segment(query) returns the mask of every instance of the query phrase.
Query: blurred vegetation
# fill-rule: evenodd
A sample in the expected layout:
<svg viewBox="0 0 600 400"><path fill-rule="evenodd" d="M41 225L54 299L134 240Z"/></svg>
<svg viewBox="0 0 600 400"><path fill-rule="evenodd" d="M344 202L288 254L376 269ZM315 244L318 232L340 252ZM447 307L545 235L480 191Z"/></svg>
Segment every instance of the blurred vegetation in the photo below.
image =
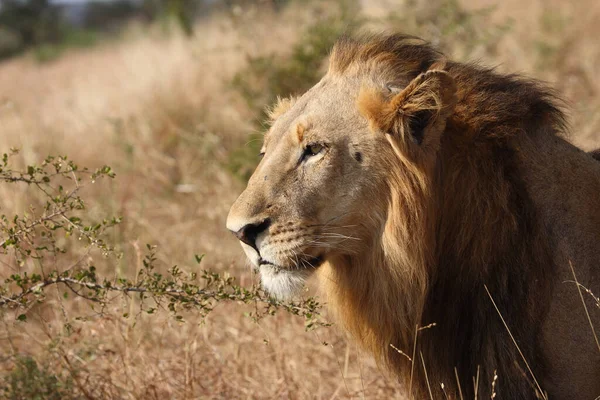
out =
<svg viewBox="0 0 600 400"><path fill-rule="evenodd" d="M176 25L182 29L187 36L192 36L194 32L194 19L197 17L201 1L197 0L143 0L141 7L145 17L150 21L161 21L163 28L168 29L171 22L175 22Z"/></svg>
<svg viewBox="0 0 600 400"><path fill-rule="evenodd" d="M273 54L258 56L248 55L248 66L237 73L232 82L233 87L241 94L250 108L258 113L257 121L262 122L266 117L265 108L274 102L277 97L287 97L303 93L316 83L325 72L324 64L334 43L344 34L350 34L360 27L364 21L359 15L359 8L355 1L343 0L338 2L339 11L335 14L318 20L305 29L298 42L293 46L289 55L284 57Z"/></svg>
<svg viewBox="0 0 600 400"><path fill-rule="evenodd" d="M97 43L101 30L110 30L110 26L104 22L119 20L123 21L132 15L132 4L125 1L110 3L91 3L81 17L81 23L77 26L70 24L61 12L60 7L51 3L47 0L3 0L0 12L0 60L32 49L38 61L48 61L58 57L65 49L88 47Z"/></svg>
<svg viewBox="0 0 600 400"><path fill-rule="evenodd" d="M73 29L65 28L60 41L52 42L44 42L33 47L33 53L37 61L42 62L46 62L51 61L57 58L65 51L69 49L80 48L85 48L93 46L99 41L99 34L93 30Z"/></svg>
<svg viewBox="0 0 600 400"><path fill-rule="evenodd" d="M87 47L96 44L99 38L109 36L116 33L130 21L136 19L149 23L162 20L164 24L174 21L190 37L193 33L194 21L200 11L202 0L145 0L141 2L126 0L117 0L106 2L91 2L75 5L58 5L46 0L0 0L0 60L17 55L28 50L33 49L37 59L41 61L48 61L55 58L68 48L77 47ZM75 22L64 16L69 7L79 7Z"/></svg>
<svg viewBox="0 0 600 400"><path fill-rule="evenodd" d="M199 17L210 14L211 10L224 7L232 10L236 10L253 5L267 6L279 11L291 0L217 0L213 1L195 0L147 0L137 1L131 0L91 1L74 5L52 3L48 0L0 0L0 60L14 56L32 49L38 61L49 61L60 55L64 50L74 47L86 47L96 44L100 38L117 33L130 21L135 19L146 24L160 23L167 32L173 25L182 30L188 37L194 35L194 24ZM77 7L75 22L65 16L72 7Z"/></svg>
<svg viewBox="0 0 600 400"><path fill-rule="evenodd" d="M48 0L30 0L26 1L14 0L3 0L0 12L0 58L4 58L17 54L26 49L42 43L59 41L62 37L62 25L60 16L57 8L52 6Z"/></svg>
<svg viewBox="0 0 600 400"><path fill-rule="evenodd" d="M55 375L49 367L41 366L32 358L28 356L18 356L15 361L15 367L10 373L0 388L0 395L7 400L65 400L79 398L73 395L73 381L70 377L64 378Z"/></svg>
<svg viewBox="0 0 600 400"><path fill-rule="evenodd" d="M546 70L557 67L557 64L560 64L564 55L564 46L569 46L569 41L564 34L567 28L572 21L566 16L547 10L542 13L540 20L541 34L539 39L534 41L534 44L537 55L537 60L536 67L540 70Z"/></svg>
<svg viewBox="0 0 600 400"><path fill-rule="evenodd" d="M426 39L441 50L459 61L468 61L474 55L492 55L496 53L498 43L512 28L514 21L507 19L499 23L490 23L490 18L497 7L491 6L475 9L467 9L457 0L433 0L426 2L415 0L408 0L405 6L409 13L392 11L386 19L392 30L396 30Z"/></svg>
<svg viewBox="0 0 600 400"><path fill-rule="evenodd" d="M204 318L219 304L226 302L251 305L253 309L245 314L256 322L265 317L275 315L280 311L304 318L306 331L329 325L320 315L322 304L312 297L286 302L273 299L257 285L247 288L237 285L233 276L205 270L185 271L176 265L167 268L159 263L157 246L148 244L139 269L132 280L117 272L104 276L96 269L96 261L105 260L114 263L112 271L121 271L116 265L124 258L122 252L111 243L110 232L121 223L121 217L105 216L100 218L91 216L86 208L87 200L83 196L86 186L102 179L114 179L116 175L110 167L104 166L93 171L79 166L65 156L49 156L39 164L17 167L12 163L19 150L12 149L0 157L0 184L25 186L31 198L40 197L24 213L12 215L0 214L0 256L10 256L19 268L0 284L0 319L10 312L19 323L28 323L28 315L34 306L54 302L46 296L51 288L62 291L62 299L73 297L88 301L92 316L78 316L73 319L65 318L64 329L66 335L71 334L73 321L97 320L108 312L107 306L119 296L126 302L136 301L136 314L123 313L122 317L137 320L140 314L151 315L163 312L171 314L177 322L185 323L185 312L191 311ZM9 350L4 356L13 363L11 371L0 379L0 395L8 399L61 399L96 398L94 394L97 389L82 383L78 377L85 367L74 369L67 363L68 374L66 378L55 375L52 370L32 358L13 353ZM86 256L86 261L71 262L82 251ZM194 255L196 265L200 265L204 255ZM37 272L32 272L32 265L38 266Z"/></svg>

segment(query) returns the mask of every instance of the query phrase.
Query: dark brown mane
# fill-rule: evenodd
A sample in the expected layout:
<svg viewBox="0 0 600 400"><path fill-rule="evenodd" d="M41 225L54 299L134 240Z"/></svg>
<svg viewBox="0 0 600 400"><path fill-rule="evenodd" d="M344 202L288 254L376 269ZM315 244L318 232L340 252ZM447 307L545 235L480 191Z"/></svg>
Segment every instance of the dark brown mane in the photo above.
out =
<svg viewBox="0 0 600 400"><path fill-rule="evenodd" d="M382 66L394 76L412 79L421 72L425 71L432 65L445 59L443 54L436 50L423 40L414 36L399 34L387 35L366 35L354 37L345 36L338 40L332 51L329 66L330 72L342 74L353 67L366 68L372 68L378 66Z"/></svg>
<svg viewBox="0 0 600 400"><path fill-rule="evenodd" d="M474 398L473 378L479 373L479 397L490 398L494 371L500 377L495 389L502 399L535 399L532 380L519 353L507 333L485 290L487 286L537 378L544 377L547 367L539 349L541 324L548 309L537 299L551 296L550 278L555 268L551 256L553 243L548 243L522 174L523 164L522 143L538 140L552 140L566 131L566 124L560 101L554 92L539 82L516 75L503 75L477 65L446 61L443 55L419 39L402 35L343 38L333 49L329 73L378 75L387 80L407 82L430 69L443 69L456 81L458 102L441 138L441 148L431 190L436 198L437 207L434 262L428 274L429 285L420 321L421 327L435 322L435 327L419 334L417 351L422 352L435 398L443 398L439 383L444 383L449 394L458 394L454 368L458 373L463 394L466 399ZM390 349L386 360L406 382L411 369L405 357ZM427 393L420 357L415 372L414 385L420 395ZM392 344L405 349L410 345L401 334L396 334Z"/></svg>
<svg viewBox="0 0 600 400"><path fill-rule="evenodd" d="M471 137L480 136L499 138L520 133L535 134L561 134L566 131L566 121L561 107L563 102L555 91L538 81L513 74L509 75L497 74L493 68L485 68L475 64L467 64L447 61L446 57L427 42L414 36L400 34L382 35L373 34L353 37L348 36L342 37L335 45L330 56L329 73L344 74L355 68L359 73L368 74L374 71L397 83L404 81L406 83L432 67L447 70L456 80L461 107L457 109L455 115L468 129L463 133Z"/></svg>

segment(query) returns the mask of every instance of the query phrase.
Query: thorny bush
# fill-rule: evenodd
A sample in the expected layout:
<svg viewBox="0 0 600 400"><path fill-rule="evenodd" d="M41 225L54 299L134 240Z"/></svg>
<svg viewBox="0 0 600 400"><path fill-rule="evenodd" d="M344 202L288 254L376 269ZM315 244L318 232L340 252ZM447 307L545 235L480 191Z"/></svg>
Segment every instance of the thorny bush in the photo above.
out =
<svg viewBox="0 0 600 400"><path fill-rule="evenodd" d="M13 185L27 185L27 191L36 191L43 200L20 215L9 216L0 208L0 254L5 260L1 267L12 272L0 286L0 313L12 311L17 319L26 322L28 310L37 303L44 303L46 289L60 284L77 297L89 300L95 312L101 315L108 304L119 296L135 297L139 306L139 313L153 314L160 311L169 311L178 321L183 321L182 310L194 310L204 317L220 303L226 301L255 305L250 315L255 321L280 310L305 318L306 330L329 325L320 315L321 304L313 297L293 302L281 302L270 297L257 286L246 288L236 285L234 277L209 271L187 272L175 265L162 274L156 266L158 246L147 244L142 266L133 280L118 276L99 276L91 250L98 249L105 258L121 259L121 253L108 243L107 232L122 222L120 217L111 217L96 221L86 214L86 203L82 196L86 185L100 179L113 179L116 175L108 165L93 171L80 167L65 156L49 156L39 165L30 165L21 170L13 167L11 163L18 151L13 150L3 155L0 165L0 184ZM74 263L67 257L77 246L83 247L86 261L81 257ZM196 261L200 265L203 256L195 255Z"/></svg>

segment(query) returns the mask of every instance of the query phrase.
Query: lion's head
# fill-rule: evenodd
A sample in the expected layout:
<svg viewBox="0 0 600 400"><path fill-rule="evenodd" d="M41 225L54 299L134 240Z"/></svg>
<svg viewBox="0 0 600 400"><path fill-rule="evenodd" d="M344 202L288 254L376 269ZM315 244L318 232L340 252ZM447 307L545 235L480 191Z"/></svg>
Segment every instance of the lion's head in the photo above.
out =
<svg viewBox="0 0 600 400"><path fill-rule="evenodd" d="M415 62L422 62L421 57L427 56L429 67L423 74L407 68L402 75L386 67L386 60L369 68L351 62L343 40L334 49L328 74L308 92L296 99L280 100L271 112L272 126L265 135L261 153L263 157L244 191L230 211L227 226L239 238L248 257L260 273L263 286L276 297L287 297L303 285L304 280L325 262L366 253L380 240L388 222L392 202L391 185L424 185L420 181L407 182L402 179L407 176L393 176L400 157L413 175L415 167L427 169L433 165L446 119L453 107L455 86L452 78L436 64L440 55L432 51L428 54L414 54ZM384 51L383 46L410 46L417 40L407 37L396 37L394 41L361 51ZM407 208L415 205L412 198L405 198Z"/></svg>

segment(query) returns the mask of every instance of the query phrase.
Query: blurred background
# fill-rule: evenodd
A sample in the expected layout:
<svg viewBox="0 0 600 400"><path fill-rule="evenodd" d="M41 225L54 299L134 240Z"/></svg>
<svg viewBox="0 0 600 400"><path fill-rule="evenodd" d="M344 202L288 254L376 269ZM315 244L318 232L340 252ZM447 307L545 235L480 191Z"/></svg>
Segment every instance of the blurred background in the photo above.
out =
<svg viewBox="0 0 600 400"><path fill-rule="evenodd" d="M101 272L118 276L134 276L140 247L149 242L159 246L158 259L163 265L194 269L194 254L205 254L202 267L233 274L242 285L251 286L256 280L246 265L240 246L224 228L227 212L257 163L261 136L265 128L264 108L276 98L304 92L324 75L329 50L339 35L359 30L393 30L424 37L457 61L476 61L504 72L519 72L548 82L567 100L572 142L588 151L600 146L600 2L591 0L330 0L0 0L0 153L19 147L18 162L24 165L41 162L48 154L65 155L90 169L109 164L118 177L86 188L86 201L90 216L119 215L124 219L109 239L124 255L117 260L98 258L94 263ZM84 321L80 318L91 306L77 298L65 300L59 292L47 305L29 311L27 324L15 320L14 315L0 313L0 377L6 398L66 399L317 398L402 398L402 389L335 327L305 332L303 320L283 313L254 323L243 306L221 304L204 320L189 314L184 325L163 314L123 319L123 309L132 305L119 303ZM0 213L10 215L29 211L28 187L0 185ZM12 259L0 255L0 274L2 279L16 269ZM75 248L64 257L79 258L84 252Z"/></svg>

